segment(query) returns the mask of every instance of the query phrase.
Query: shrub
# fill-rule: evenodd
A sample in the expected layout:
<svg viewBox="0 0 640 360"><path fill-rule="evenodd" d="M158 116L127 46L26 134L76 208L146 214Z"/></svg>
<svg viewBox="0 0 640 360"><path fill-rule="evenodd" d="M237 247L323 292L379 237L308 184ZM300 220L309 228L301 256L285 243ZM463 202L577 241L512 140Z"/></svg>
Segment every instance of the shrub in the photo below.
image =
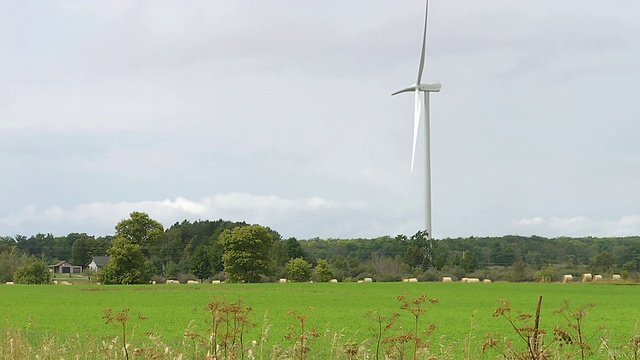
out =
<svg viewBox="0 0 640 360"><path fill-rule="evenodd" d="M322 259L318 259L317 265L315 270L316 274L316 280L319 282L327 282L333 278L334 274L332 269L326 260Z"/></svg>
<svg viewBox="0 0 640 360"><path fill-rule="evenodd" d="M40 261L32 261L21 266L16 270L13 276L13 282L20 284L49 284L51 281L51 275L49 270L44 262Z"/></svg>
<svg viewBox="0 0 640 360"><path fill-rule="evenodd" d="M290 281L297 282L306 282L311 279L312 271L312 265L301 257L292 259L286 264L287 277Z"/></svg>

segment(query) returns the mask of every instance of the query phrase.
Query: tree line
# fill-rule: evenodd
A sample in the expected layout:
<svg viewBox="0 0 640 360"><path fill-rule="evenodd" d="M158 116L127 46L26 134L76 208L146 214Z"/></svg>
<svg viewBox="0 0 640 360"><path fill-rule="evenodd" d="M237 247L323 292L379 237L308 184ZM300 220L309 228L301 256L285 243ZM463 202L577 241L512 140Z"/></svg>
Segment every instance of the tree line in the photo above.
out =
<svg viewBox="0 0 640 360"><path fill-rule="evenodd" d="M0 282L15 281L17 272L19 282L36 283L37 274L43 274L42 282L48 282L46 265L64 260L76 265L86 266L94 256L110 256L110 262L95 276L100 282L122 284L167 280L214 279L236 282L276 281L284 277L292 281L327 281L334 278L340 281L353 281L367 277L380 281L397 281L405 277L416 277L424 281L436 281L443 276L476 277L513 281L556 280L566 273L578 274L589 271L602 274L619 273L628 278L638 278L640 269L640 237L593 238L548 238L536 236L518 236L451 238L432 240L424 230L412 235L385 236L369 239L285 239L275 230L258 225L220 220L183 221L166 228L143 212L134 212L115 225L115 235L97 237L81 233L72 233L65 236L38 234L30 236L0 237Z"/></svg>

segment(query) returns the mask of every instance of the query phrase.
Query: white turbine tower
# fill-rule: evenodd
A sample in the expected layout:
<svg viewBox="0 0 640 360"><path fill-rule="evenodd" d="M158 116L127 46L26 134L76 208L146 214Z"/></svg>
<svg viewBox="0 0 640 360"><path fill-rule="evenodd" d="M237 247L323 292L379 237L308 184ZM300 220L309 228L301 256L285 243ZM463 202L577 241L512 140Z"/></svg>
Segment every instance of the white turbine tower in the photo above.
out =
<svg viewBox="0 0 640 360"><path fill-rule="evenodd" d="M421 82L425 61L425 57L427 30L428 8L428 0L426 0L426 6L425 17L420 62L418 71L418 75L416 83L407 88L398 91L392 94L393 95L405 92L415 92L415 107L414 122L413 145L411 164L411 171L413 171L421 112L422 103L420 97L422 91L424 102L424 108L425 138L426 158L425 163L426 187L425 192L426 202L425 206L426 224L426 230L429 238L432 238L431 205L431 180L430 157L430 134L429 111L429 92L439 92L442 86L440 83L426 84L422 84Z"/></svg>

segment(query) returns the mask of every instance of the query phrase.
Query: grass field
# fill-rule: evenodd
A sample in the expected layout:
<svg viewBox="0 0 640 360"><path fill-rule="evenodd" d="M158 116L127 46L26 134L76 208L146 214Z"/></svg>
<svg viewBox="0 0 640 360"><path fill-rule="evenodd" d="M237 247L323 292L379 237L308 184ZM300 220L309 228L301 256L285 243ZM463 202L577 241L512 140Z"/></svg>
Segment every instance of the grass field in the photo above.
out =
<svg viewBox="0 0 640 360"><path fill-rule="evenodd" d="M584 323L586 333L608 336L611 347L623 345L640 332L638 325L640 318L640 287L631 285L593 284L574 284L500 283L482 284L448 283L320 283L306 284L285 283L281 284L229 284L118 286L77 285L71 286L28 286L12 285L0 286L0 311L3 321L1 329L13 331L18 330L32 342L46 335L62 339L68 336L78 339L108 339L118 336L117 330L102 319L104 309L111 308L115 311L128 308L133 318L139 315L146 317L145 321L131 320L129 324L137 324L135 337L142 341L147 330L159 333L168 345L186 347L183 334L188 326L192 332L205 333L209 314L202 308L214 298L235 301L239 299L252 308L249 320L258 325L246 335L248 341L259 340L265 315L269 326L269 339L265 346L270 348L275 344L287 345L285 335L289 326L298 323L288 312L292 310L308 315L307 325L318 329L322 335L310 343L309 359L324 359L334 337L323 334L340 334L340 341L361 343L371 338L370 327L375 323L364 315L369 311L378 311L382 314L400 313L399 321L407 330L412 327L413 315L400 309L401 303L395 298L401 294L413 299L423 293L439 301L420 318L420 328L426 328L432 322L438 327L429 337L433 351L440 345L451 358L461 358L465 350L475 358L494 358L496 353L481 353L484 334L497 332L515 338L515 333L504 319L493 317L494 310L499 306L498 298L507 298L513 310L534 314L538 294L543 296L540 326L550 333L554 326L566 324L567 320L553 311L563 306L564 299L575 309L588 303L594 303ZM470 345L465 347L465 339L470 339ZM598 330L598 326L607 327L604 331ZM599 342L594 339L593 344L596 348Z"/></svg>

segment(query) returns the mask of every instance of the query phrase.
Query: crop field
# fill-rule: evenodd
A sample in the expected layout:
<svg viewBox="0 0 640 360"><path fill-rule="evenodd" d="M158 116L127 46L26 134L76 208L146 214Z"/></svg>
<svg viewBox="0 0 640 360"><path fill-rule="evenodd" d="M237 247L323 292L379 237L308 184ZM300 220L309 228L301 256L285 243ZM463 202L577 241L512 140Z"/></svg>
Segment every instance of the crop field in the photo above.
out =
<svg viewBox="0 0 640 360"><path fill-rule="evenodd" d="M599 337L604 336L612 349L629 344L630 339L640 334L640 287L631 285L598 284L480 283L314 283L306 284L286 283L281 284L226 284L111 286L88 285L52 286L3 285L0 289L1 328L7 332L19 332L24 340L36 345L40 338L73 339L80 343L91 341L109 341L121 335L119 328L104 322L104 309L112 309L115 313L130 308L126 331L133 346L147 342L146 335L152 333L170 347L195 350L197 343L191 340L200 336L205 340L210 317L205 305L217 300L239 301L250 307L247 318L249 324L244 331L244 342L261 342L266 349L293 347L296 337L285 339L288 333L301 334L299 315L304 315L305 331L316 328L318 333L308 339L308 359L329 358L328 351L335 349L337 358L339 344L355 343L372 347L372 329L377 324L369 313L390 317L395 313L400 314L396 322L382 337L391 337L414 329L415 317L410 311L401 309L402 303L397 296L405 296L405 300L413 300L424 294L437 300L436 304L427 301L421 305L427 310L418 319L420 330L428 329L432 322L437 327L429 334L420 335L430 342L430 353L446 358L495 358L498 354L490 349L485 353L481 352L487 333L499 333L515 340L514 346L524 347L506 319L493 316L495 309L502 306L496 299L503 298L509 300L514 318L521 312L534 314L539 294L543 297L539 327L551 334L554 326L564 326L569 321L555 311L568 302L573 311L587 304L596 305L586 310L587 315L582 321L583 329L595 351L603 352ZM609 358L602 354L595 358Z"/></svg>

